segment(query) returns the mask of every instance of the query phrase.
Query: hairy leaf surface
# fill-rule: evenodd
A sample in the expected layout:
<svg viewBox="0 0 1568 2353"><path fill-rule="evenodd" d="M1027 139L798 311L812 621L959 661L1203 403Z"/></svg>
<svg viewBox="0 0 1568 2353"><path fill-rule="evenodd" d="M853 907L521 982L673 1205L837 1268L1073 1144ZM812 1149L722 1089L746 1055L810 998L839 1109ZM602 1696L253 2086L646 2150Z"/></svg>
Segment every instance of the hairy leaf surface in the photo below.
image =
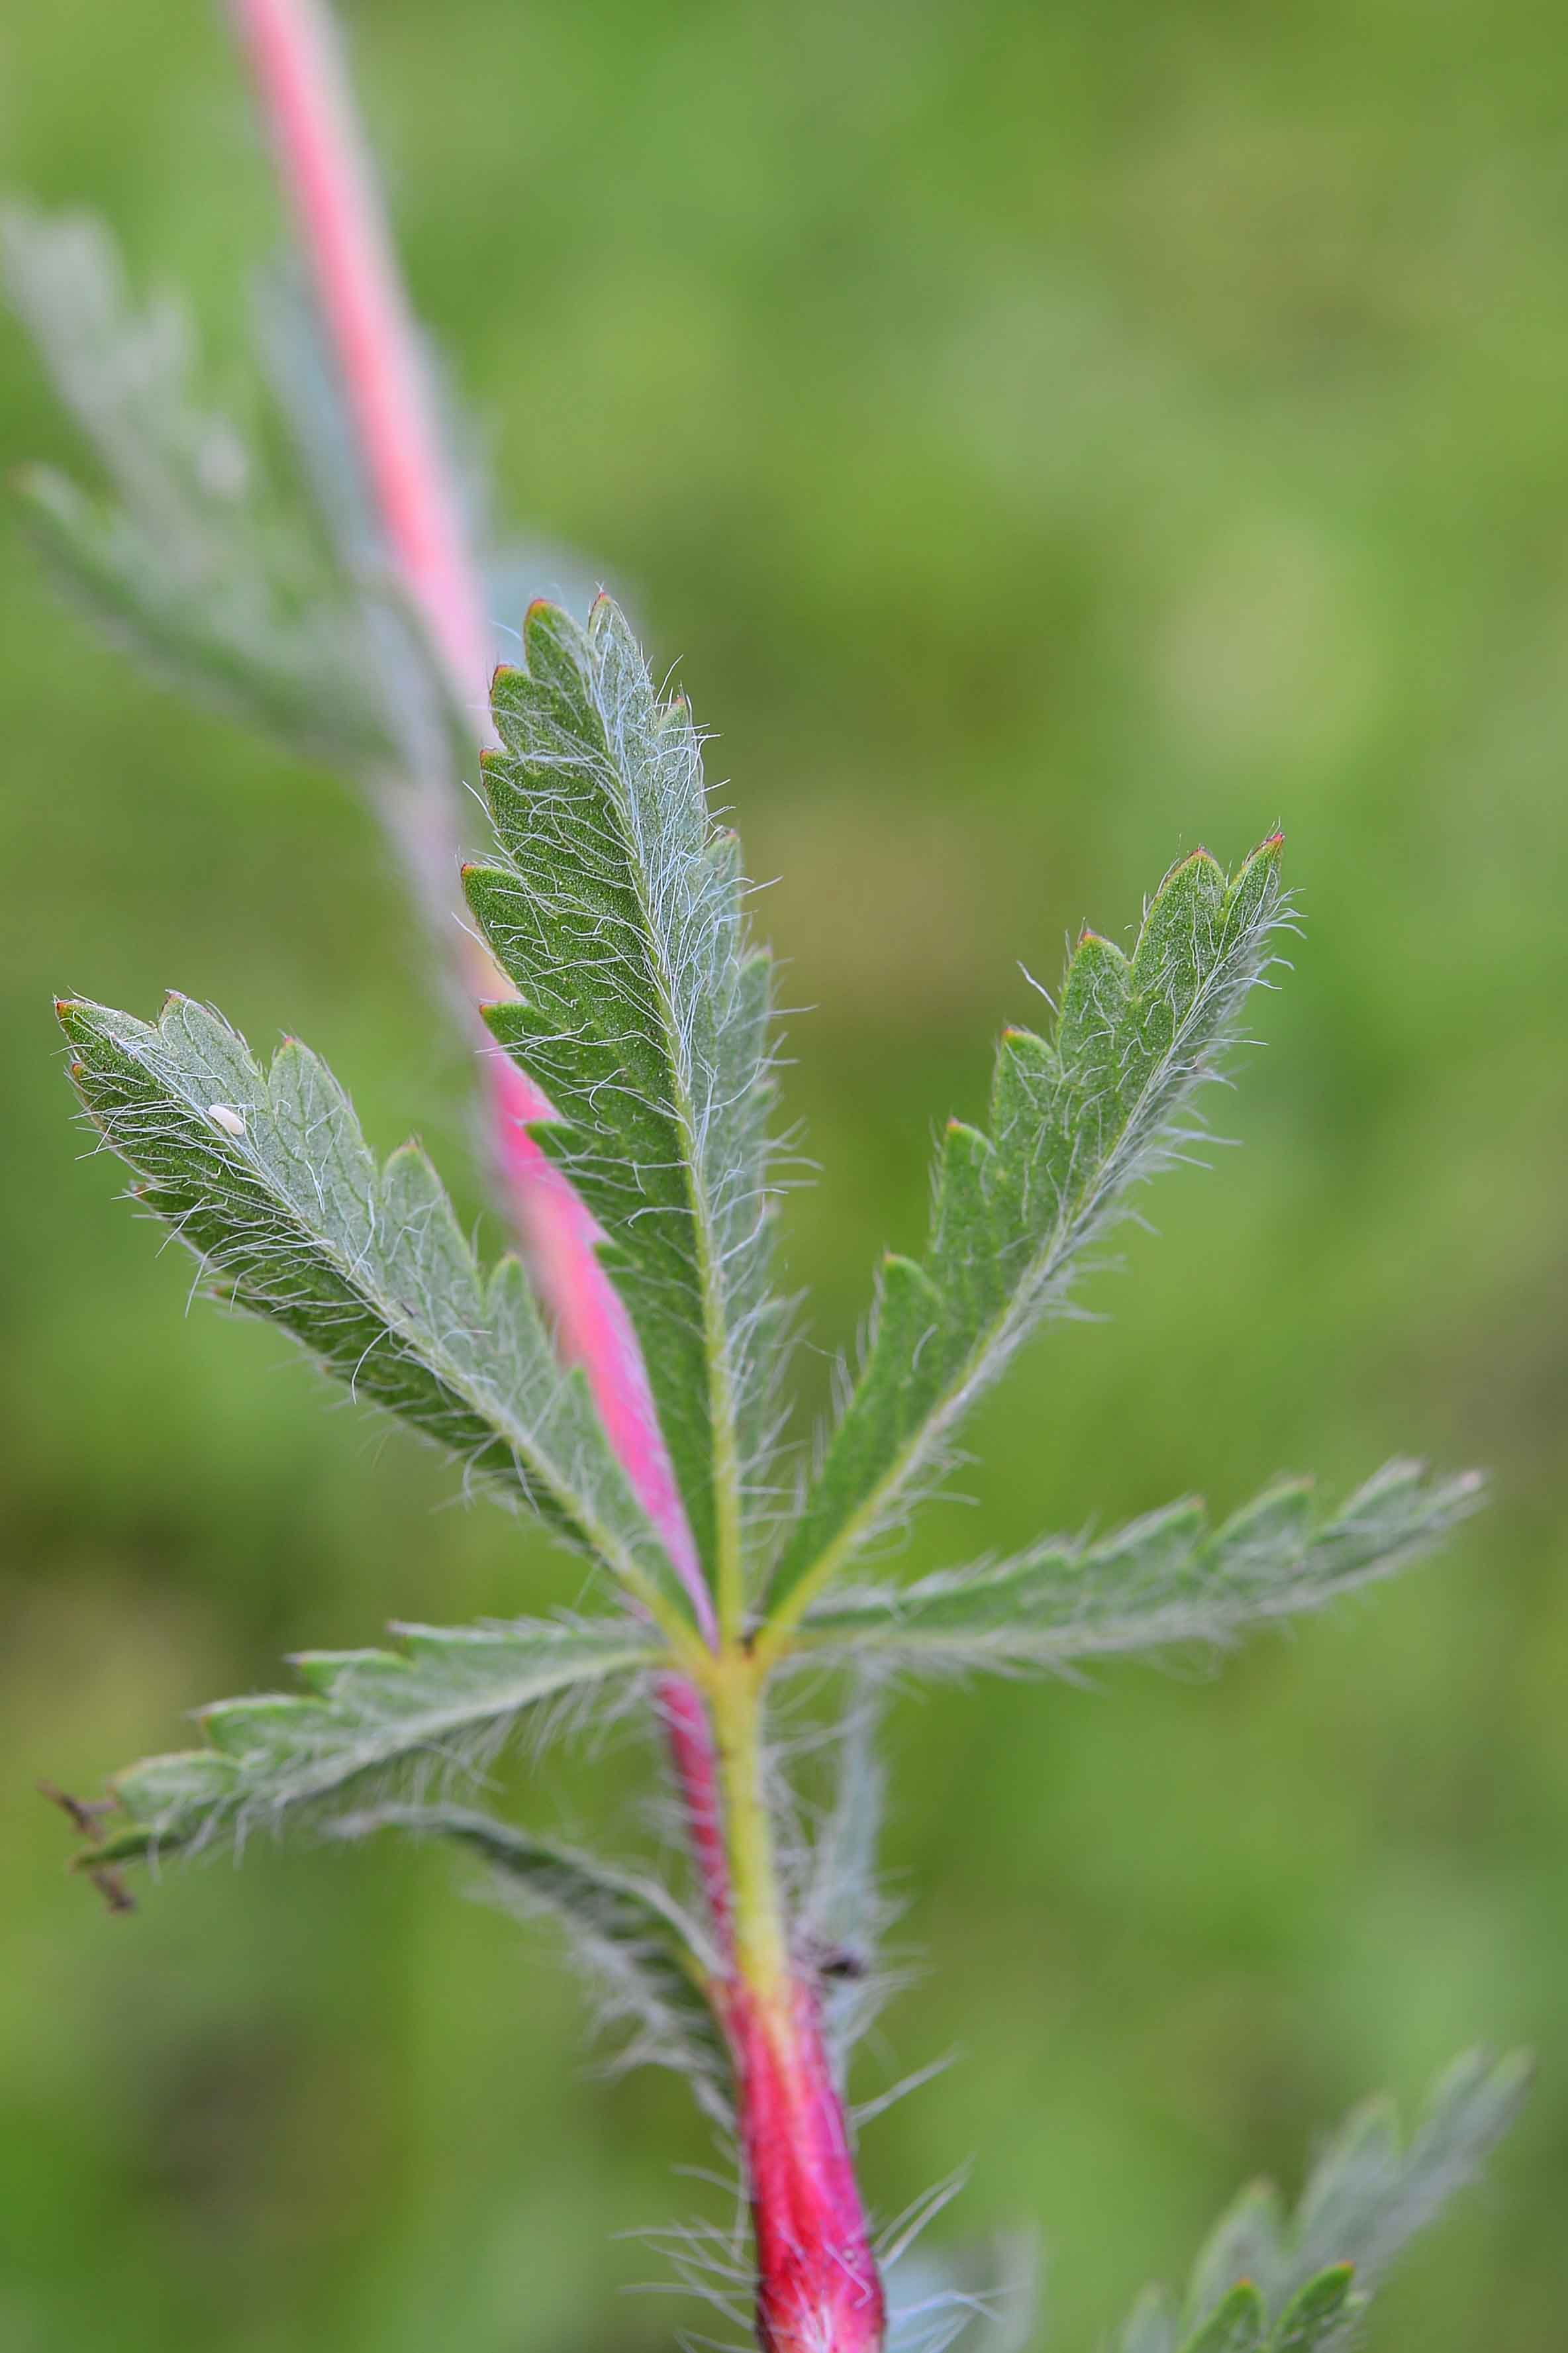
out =
<svg viewBox="0 0 1568 2353"><path fill-rule="evenodd" d="M208 1746L147 1759L115 1778L112 1789L128 1821L83 1857L85 1866L131 1860L141 1854L239 1839L252 1829L274 1826L301 1808L317 1810L349 1792L362 1796L368 1778L426 1778L481 1766L524 1711L550 1699L659 1665L662 1654L657 1637L629 1617L599 1622L550 1621L478 1629L398 1628L402 1649L305 1652L292 1662L308 1690L305 1694L266 1694L216 1703L200 1713Z"/></svg>
<svg viewBox="0 0 1568 2353"><path fill-rule="evenodd" d="M1354 2263L1358 2293L1373 2290L1413 2238L1435 2220L1454 2195L1476 2181L1484 2161L1517 2116L1531 2082L1531 2063L1521 2053L1498 2061L1485 2052L1470 2052L1454 2063L1433 2089L1425 2113L1408 2141L1401 2145L1396 2110L1389 2099L1372 2099L1350 2116L1314 2166L1300 2203L1293 2231L1284 2234L1276 2263L1267 2274L1272 2295L1282 2297L1300 2292L1322 2268L1343 2262Z"/></svg>
<svg viewBox="0 0 1568 2353"><path fill-rule="evenodd" d="M921 1261L889 1255L882 1269L865 1361L775 1575L770 1609L789 1616L894 1517L912 1489L942 1467L956 1424L1040 1318L1061 1310L1079 1255L1125 1210L1128 1189L1175 1156L1193 1132L1182 1124L1194 1089L1213 1075L1247 993L1268 962L1268 941L1280 922L1278 836L1262 844L1230 880L1203 849L1171 869L1149 906L1131 957L1093 933L1084 933L1069 963L1054 1037L1009 1029L997 1053L988 1132L951 1121L937 1166L930 1240Z"/></svg>
<svg viewBox="0 0 1568 2353"><path fill-rule="evenodd" d="M1234 2344L1265 2353L1331 2353L1347 2346L1368 2299L1414 2236L1434 2220L1451 2197L1476 2179L1487 2156L1512 2122L1528 2085L1530 2064L1519 2055L1499 2062L1482 2052L1461 2057L1436 2084L1417 2130L1403 2147L1392 2104L1378 2098L1353 2111L1315 2164L1294 2215L1289 2215L1271 2183L1252 2183L1222 2218L1195 2263L1182 2311L1158 2288L1145 2291L1119 2339L1119 2353L1223 2353Z"/></svg>
<svg viewBox="0 0 1568 2353"><path fill-rule="evenodd" d="M75 1051L74 1082L108 1142L144 1179L137 1194L202 1261L216 1291L234 1305L279 1323L324 1368L456 1453L469 1472L532 1504L556 1533L605 1562L635 1591L689 1613L679 1582L610 1450L581 1377L562 1371L521 1267L510 1259L483 1276L428 1159L410 1145L378 1168L343 1092L316 1056L291 1040L263 1071L238 1034L212 1012L176 995L155 1026L93 1004L63 1003L59 1018Z"/></svg>
<svg viewBox="0 0 1568 2353"><path fill-rule="evenodd" d="M596 1980L607 2023L628 2022L633 2039L618 2053L621 2064L657 2063L686 2073L703 2105L721 2120L728 2117L724 2047L708 1990L721 1966L697 1925L658 1882L478 1811L455 1807L392 1805L350 1816L338 1825L336 1834L354 1839L386 1828L450 1840L480 1858L491 1869L498 1892L524 1911L555 1917Z"/></svg>
<svg viewBox="0 0 1568 2353"><path fill-rule="evenodd" d="M1355 2266L1348 2263L1333 2265L1306 2281L1281 2316L1271 2340L1271 2353L1321 2353L1337 2339L1342 2342L1361 2306L1355 2295Z"/></svg>
<svg viewBox="0 0 1568 2353"><path fill-rule="evenodd" d="M1268 2319L1262 2298L1253 2283L1242 2281L1230 2290L1212 2314L1195 2328L1184 2343L1183 2353L1264 2353Z"/></svg>
<svg viewBox="0 0 1568 2353"><path fill-rule="evenodd" d="M484 757L489 805L505 861L468 871L469 905L521 999L489 1008L494 1034L548 1095L559 1119L539 1132L609 1237L608 1262L632 1317L700 1555L717 1581L721 1556L738 1580L742 1523L765 1479L779 1315L771 1296L768 1157L770 964L747 940L737 846L708 813L699 735L684 701L661 699L618 609L601 597L584 631L556 607L535 603L524 627L527 667L497 672L492 713L503 748Z"/></svg>
<svg viewBox="0 0 1568 2353"><path fill-rule="evenodd" d="M1386 1466L1331 1516L1314 1521L1310 1482L1281 1482L1211 1531L1201 1502L1181 1501L1092 1543L1053 1537L1014 1559L868 1591L829 1593L806 1614L797 1638L807 1653L842 1649L915 1668L959 1670L1052 1668L1094 1658L1194 1644L1226 1645L1248 1627L1309 1611L1397 1569L1437 1544L1478 1501L1480 1482L1473 1476L1433 1478L1415 1463L1396 1461Z"/></svg>
<svg viewBox="0 0 1568 2353"><path fill-rule="evenodd" d="M351 549L317 528L304 495L271 481L254 447L196 392L194 339L184 306L166 293L140 305L132 299L112 238L89 216L47 219L14 206L0 224L0 270L59 393L100 459L116 497L94 499L53 469L31 468L17 480L31 523L53 568L112 636L127 640L166 680L264 728L305 756L344 766L387 796L405 778L450 765L451 723L445 686L392 582L384 556L361 521ZM310 430L331 440L331 471L339 505L358 488L341 419L321 421L331 386L322 376Z"/></svg>

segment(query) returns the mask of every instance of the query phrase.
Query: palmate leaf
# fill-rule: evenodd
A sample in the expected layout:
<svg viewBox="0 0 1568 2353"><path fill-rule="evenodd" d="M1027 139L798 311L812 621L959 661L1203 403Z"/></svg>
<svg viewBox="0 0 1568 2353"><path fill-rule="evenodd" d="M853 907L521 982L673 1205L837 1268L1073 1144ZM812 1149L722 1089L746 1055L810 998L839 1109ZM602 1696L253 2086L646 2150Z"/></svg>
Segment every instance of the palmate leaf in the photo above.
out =
<svg viewBox="0 0 1568 2353"><path fill-rule="evenodd" d="M115 497L94 499L51 468L30 468L16 479L28 520L53 569L113 637L125 640L168 681L260 726L305 756L344 767L384 796L405 780L451 765L452 722L439 670L396 594L380 546L321 529L303 485L274 482L255 448L196 391L194 339L185 307L170 294L134 302L111 237L90 216L49 218L13 206L0 219L0 274L62 398L94 448ZM330 447L301 453L334 480L340 506L353 470L318 397L308 420L301 402L290 403L290 422ZM298 372L277 334L279 369Z"/></svg>
<svg viewBox="0 0 1568 2353"><path fill-rule="evenodd" d="M242 1841L253 1829L275 1828L304 1809L314 1815L349 1796L362 1799L368 1781L424 1780L482 1766L525 1710L574 1692L587 1694L614 1679L656 1669L664 1656L658 1636L628 1616L596 1622L563 1620L464 1630L400 1627L401 1649L303 1653L292 1662L308 1691L299 1694L265 1694L217 1703L201 1711L207 1746L146 1759L116 1777L111 1788L124 1821L78 1860L86 1870L171 1850Z"/></svg>
<svg viewBox="0 0 1568 2353"><path fill-rule="evenodd" d="M780 1317L771 1295L768 1159L770 959L747 940L736 842L713 824L706 803L700 738L684 701L661 699L618 609L601 596L584 631L558 608L536 602L525 622L526 669L502 668L494 680L493 717L503 748L485 755L487 794L504 860L468 871L468 903L521 999L489 1008L493 1033L547 1094L559 1120L539 1131L609 1238L608 1263L632 1317L700 1559L732 1604L739 1592L743 1522L765 1481Z"/></svg>
<svg viewBox="0 0 1568 2353"><path fill-rule="evenodd" d="M863 1592L829 1593L807 1613L795 1639L807 1657L837 1651L916 1671L1048 1670L1099 1657L1234 1641L1247 1627L1306 1612L1396 1570L1437 1544L1478 1501L1481 1483L1474 1475L1431 1477L1418 1464L1394 1461L1328 1517L1314 1519L1311 1482L1295 1480L1276 1484L1212 1531L1200 1501L1181 1501L1090 1544L1052 1538L1012 1560Z"/></svg>
<svg viewBox="0 0 1568 2353"><path fill-rule="evenodd" d="M1132 956L1086 931L1070 960L1054 1038L1009 1029L997 1050L988 1133L952 1121L939 1158L930 1239L921 1261L890 1255L883 1264L865 1361L773 1577L769 1616L789 1622L858 1550L873 1540L943 1464L955 1426L1040 1318L1061 1308L1079 1255L1124 1211L1129 1188L1175 1156L1186 1137L1183 1112L1232 1037L1242 1003L1269 960L1269 939L1281 922L1279 836L1263 843L1230 880L1203 849L1171 869L1148 908Z"/></svg>
<svg viewBox="0 0 1568 2353"><path fill-rule="evenodd" d="M334 1826L334 1835L354 1840L387 1829L450 1840L489 1865L497 1893L523 1912L554 1917L595 1981L606 2024L629 2024L632 2038L617 2052L620 2064L656 2063L687 2073L702 2105L721 2121L728 2121L727 2065L722 2038L708 1990L722 1973L719 1957L695 1922L658 1882L479 1812L453 1806L386 1805L350 1815Z"/></svg>
<svg viewBox="0 0 1568 2353"><path fill-rule="evenodd" d="M106 1140L142 1178L137 1196L201 1259L214 1288L232 1304L279 1323L321 1366L456 1454L469 1473L531 1504L557 1535L593 1555L668 1621L690 1620L682 1588L610 1449L580 1375L563 1372L521 1267L510 1259L484 1276L426 1155L409 1145L378 1168L343 1093L318 1057L290 1040L264 1072L239 1035L211 1011L174 996L155 1026L89 1003L62 1003L59 1017L75 1053L71 1075Z"/></svg>
<svg viewBox="0 0 1568 2353"><path fill-rule="evenodd" d="M1146 2290L1119 2338L1119 2353L1324 2353L1346 2346L1368 2299L1412 2238L1435 2219L1450 2197L1476 2179L1485 2158L1512 2122L1528 2087L1530 2064L1519 2055L1499 2062L1482 2052L1460 2058L1436 2084L1419 2127L1403 2147L1391 2104L1374 2099L1352 2114L1314 2166L1294 2216L1288 2216L1272 2183L1252 2183L1221 2220L1195 2263L1182 2310L1160 2289Z"/></svg>

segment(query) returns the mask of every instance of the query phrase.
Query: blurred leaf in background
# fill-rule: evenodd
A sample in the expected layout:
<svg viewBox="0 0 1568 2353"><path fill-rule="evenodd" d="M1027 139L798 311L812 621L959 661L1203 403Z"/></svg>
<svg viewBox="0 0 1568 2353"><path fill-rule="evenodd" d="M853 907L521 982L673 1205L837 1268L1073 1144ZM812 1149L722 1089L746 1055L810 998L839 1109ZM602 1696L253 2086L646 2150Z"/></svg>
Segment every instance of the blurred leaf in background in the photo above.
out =
<svg viewBox="0 0 1568 2353"><path fill-rule="evenodd" d="M1534 2042L1543 2079L1497 2177L1373 2310L1372 2348L1548 2345L1561 2326L1568 2081L1568 1599L1556 1467L1568 1381L1561 884L1568 846L1568 187L1556 26L1516 2L1226 16L1189 1L1049 11L1010 0L742 9L599 0L568 15L484 0L359 2L344 12L416 300L493 433L505 505L532 533L594 551L711 714L794 1005L785 1096L825 1173L787 1219L788 1275L815 1285L822 1389L879 1249L919 1247L931 1117L983 1114L993 1037L1082 920L1114 927L1160 860L1205 841L1228 863L1279 818L1309 923L1212 1176L1170 1179L1103 1324L1059 1328L986 1412L973 1509L937 1514L910 1570L1144 1511L1198 1481L1216 1514L1308 1462L1332 1493L1395 1450L1491 1466L1495 1506L1437 1570L1233 1664L1216 1690L1110 1669L1100 1692L941 1692L893 1716L891 1859L933 1970L885 2022L889 2076L961 2043L963 2062L866 2132L868 2187L891 2215L973 2149L965 2226L1044 2223L1055 2343L1094 2345L1146 2276L1171 2276L1242 2176L1298 2180L1312 2135L1377 2082L1405 2101L1467 2042ZM5 1346L0 1614L0 2342L26 2353L300 2352L621 2353L669 2341L665 2307L616 2297L651 2259L612 2235L667 2212L667 2151L709 2156L673 2085L582 2081L567 1986L506 1920L435 1896L440 1860L372 1845L349 1869L253 1848L244 1870L169 1874L129 1923L89 1907L33 1778L89 1785L129 1754L182 1744L194 1701L271 1682L279 1651L363 1644L388 1617L538 1614L575 1597L563 1563L497 1518L455 1512L418 1448L334 1416L282 1344L184 1307L187 1275L76 1161L48 1000L67 989L151 1010L170 984L223 1003L257 1043L300 1029L345 1068L378 1150L418 1126L472 1210L460 1063L411 955L403 894L368 815L340 786L145 683L54 601L8 517L0 575L8 920L0 940ZM189 287L221 394L246 422L246 276L279 237L266 167L217 15L157 0L16 13L0 36L4 178L44 205L97 206L122 236L135 281ZM5 324L5 460L82 461L19 333ZM635 1784L637 1756L584 1758L557 1826L569 1838L590 1779Z"/></svg>

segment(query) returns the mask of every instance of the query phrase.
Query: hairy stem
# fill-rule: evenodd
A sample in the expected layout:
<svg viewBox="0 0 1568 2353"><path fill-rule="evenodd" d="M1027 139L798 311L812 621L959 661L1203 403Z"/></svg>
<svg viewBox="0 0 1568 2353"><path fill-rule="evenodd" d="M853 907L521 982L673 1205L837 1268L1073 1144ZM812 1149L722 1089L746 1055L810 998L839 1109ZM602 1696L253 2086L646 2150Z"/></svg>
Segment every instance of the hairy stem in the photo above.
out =
<svg viewBox="0 0 1568 2353"><path fill-rule="evenodd" d="M465 704L482 691L487 638L482 595L466 548L457 501L437 453L428 391L385 221L330 23L314 0L234 0L235 15L276 146L279 172L294 207L381 521L400 572L420 607Z"/></svg>
<svg viewBox="0 0 1568 2353"><path fill-rule="evenodd" d="M726 1531L724 1647L704 1676L711 1701L680 1676L663 1678L657 1694L697 1873L730 1973L720 2000L735 2070L738 2113L757 2241L759 2337L766 2353L878 2353L885 2331L881 2292L849 2150L844 2105L824 2046L816 1978L795 1964L776 1870L763 1771L761 1679L742 1648L738 1525ZM437 436L415 332L330 26L315 0L232 0L269 126L393 563L425 619L459 709L474 709L476 738L489 728L480 696L490 659L482 589ZM718 1650L721 1638L627 1315L597 1258L598 1229L575 1191L542 1151L531 1130L551 1106L507 1056L484 1056L496 1163L536 1279L552 1309L563 1355L584 1366L605 1429L689 1592L703 1637ZM423 839L411 860L424 874L456 870L458 844L450 780L435 778L424 797ZM505 992L483 951L469 943L465 983L469 1000Z"/></svg>
<svg viewBox="0 0 1568 2353"><path fill-rule="evenodd" d="M759 2001L774 2002L789 1972L788 1937L763 1777L762 1696L758 1680L745 1651L728 1648L713 1674L713 1709L733 1908L732 1959L735 1974Z"/></svg>
<svg viewBox="0 0 1568 2353"><path fill-rule="evenodd" d="M331 26L317 0L232 0L236 23L252 70L392 563L424 618L458 708L473 711L476 741L486 735L489 642L483 592L440 441L418 343ZM531 1127L552 1114L548 1100L491 1042L473 1009L470 1034L483 1044L490 1139L498 1174L536 1280L552 1312L564 1356L584 1366L605 1426L687 1587L705 1634L713 1618L627 1316L597 1257L598 1229L573 1187L539 1146ZM419 842L402 845L427 895L432 872L455 881L459 848L452 780L432 777L420 797ZM463 943L465 1005L510 993L482 948L453 923L450 938Z"/></svg>
<svg viewBox="0 0 1568 2353"><path fill-rule="evenodd" d="M673 1674L659 1681L657 1695L698 1877L703 1891L721 1952L730 1954L733 1932L732 1901L716 1744L704 1700L693 1683Z"/></svg>
<svg viewBox="0 0 1568 2353"><path fill-rule="evenodd" d="M879 2353L885 2336L885 2303L850 2147L845 2104L822 2034L820 1984L808 1959L793 1952L776 1862L765 1779L762 1676L744 1649L728 1650L710 1676L733 1905L732 1974L721 2003L735 2073L740 2128L756 2243L758 2337L764 2353Z"/></svg>

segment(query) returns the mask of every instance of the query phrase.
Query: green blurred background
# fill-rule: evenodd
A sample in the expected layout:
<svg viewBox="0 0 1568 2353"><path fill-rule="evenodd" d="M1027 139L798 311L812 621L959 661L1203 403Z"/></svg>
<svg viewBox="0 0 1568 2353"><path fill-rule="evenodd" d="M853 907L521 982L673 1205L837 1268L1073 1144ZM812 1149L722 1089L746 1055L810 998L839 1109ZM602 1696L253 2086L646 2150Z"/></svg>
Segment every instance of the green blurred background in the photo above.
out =
<svg viewBox="0 0 1568 2353"><path fill-rule="evenodd" d="M1053 2343L1096 2348L1143 2277L1178 2274L1216 2206L1257 2168L1296 2179L1316 2131L1380 2083L1406 2099L1469 2041L1534 2043L1543 2079L1489 2188L1413 2259L1371 2331L1382 2353L1554 2347L1568 2298L1568 1616L1557 1472L1565 1382L1563 746L1568 735L1568 103L1554 17L1510 0L1321 0L1310 9L824 0L792 6L359 0L348 21L416 296L494 436L508 508L620 586L710 722L796 1005L786 1094L824 1173L788 1209L790 1271L815 1292L811 1394L861 1312L876 1250L919 1231L932 1122L981 1105L993 1036L1082 919L1122 934L1171 854L1204 840L1228 860L1282 821L1309 927L1224 1124L1246 1148L1165 1181L1095 1324L1058 1328L986 1413L973 1510L939 1514L915 1553L929 1563L1201 1489L1226 1508L1280 1469L1317 1468L1335 1490L1398 1449L1493 1467L1494 1506L1438 1566L1204 1680L1117 1672L1099 1688L939 1690L897 1714L889 1864L929 1973L891 2011L865 2087L954 2048L958 2063L865 2137L868 2185L884 2214L972 2156L953 2232L1033 2218L1047 2232ZM149 686L53 603L8 517L0 579L6 867L0 1641L0 2345L8 2352L647 2353L671 2341L673 2308L618 2293L659 2267L627 2233L710 2201L669 2167L709 2158L678 2084L585 2075L577 1999L543 1940L467 1903L437 1855L277 1853L167 1880L124 1922L63 1877L64 1826L32 1794L39 1772L79 1786L180 1736L188 1707L272 1681L279 1651L369 1640L384 1617L501 1614L568 1594L572 1573L498 1514L451 1509L438 1463L339 1411L272 1335L200 1309L71 1127L47 1001L62 987L149 1010L170 983L221 1003L258 1041L297 1029L331 1055L382 1146L418 1124L472 1197L460 1062L434 1023L382 842L348 793ZM0 36L4 178L46 202L101 207L147 275L193 289L220 382L243 383L245 272L279 236L266 166L216 13L177 0L85 0L16 13ZM27 349L6 324L0 450L78 461ZM578 1826L647 1775L637 1751L552 1765L531 1806Z"/></svg>

